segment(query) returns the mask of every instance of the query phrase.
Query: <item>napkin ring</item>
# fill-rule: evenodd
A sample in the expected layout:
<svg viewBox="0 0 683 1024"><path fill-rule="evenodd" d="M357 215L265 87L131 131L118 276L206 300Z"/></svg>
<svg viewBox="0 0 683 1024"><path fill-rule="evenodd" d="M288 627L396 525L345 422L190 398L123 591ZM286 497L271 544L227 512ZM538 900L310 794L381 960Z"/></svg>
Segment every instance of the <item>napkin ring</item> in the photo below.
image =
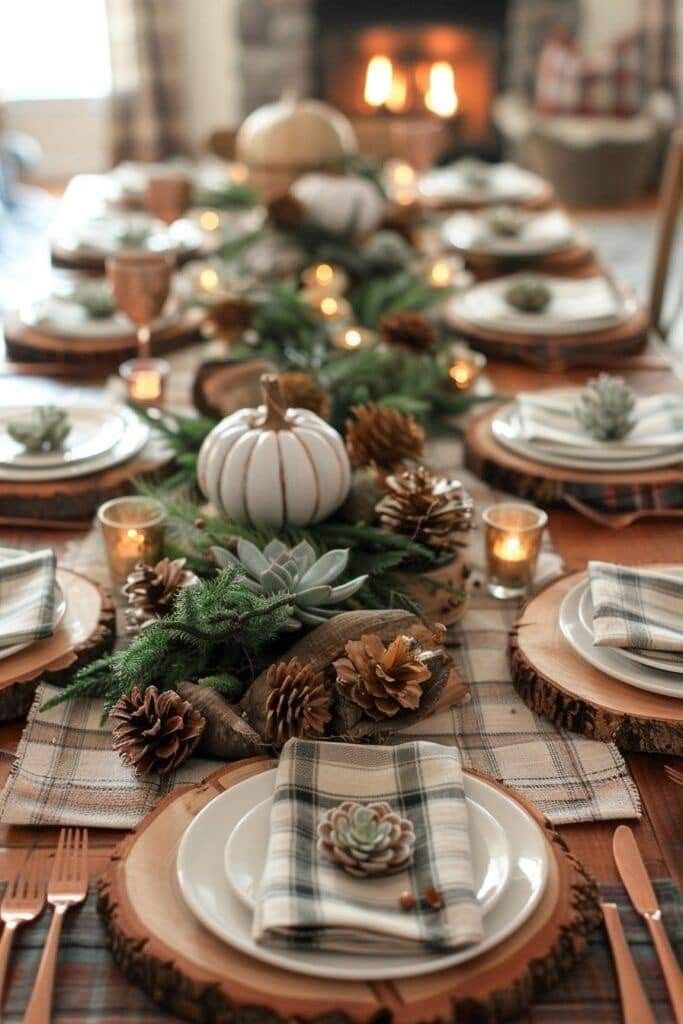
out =
<svg viewBox="0 0 683 1024"><path fill-rule="evenodd" d="M414 857L415 835L412 823L395 811L385 801L363 804L352 801L345 801L326 812L318 827L318 852L327 859L338 865L353 876L361 878L392 874L402 871L411 865Z"/></svg>

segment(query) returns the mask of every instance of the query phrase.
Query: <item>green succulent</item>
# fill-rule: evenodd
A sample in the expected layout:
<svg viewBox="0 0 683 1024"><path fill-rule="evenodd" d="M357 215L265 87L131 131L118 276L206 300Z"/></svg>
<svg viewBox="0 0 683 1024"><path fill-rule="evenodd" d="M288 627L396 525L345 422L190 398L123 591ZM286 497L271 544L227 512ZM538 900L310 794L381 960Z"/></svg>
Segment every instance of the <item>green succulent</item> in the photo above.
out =
<svg viewBox="0 0 683 1024"><path fill-rule="evenodd" d="M17 420L8 424L8 432L13 439L31 453L37 453L43 451L55 451L61 448L71 429L68 413L64 410L53 405L35 406L30 414L30 418Z"/></svg>
<svg viewBox="0 0 683 1024"><path fill-rule="evenodd" d="M467 185L473 188L484 189L489 187L491 183L491 174L490 165L480 159L472 157L464 157L458 162L458 166L463 179Z"/></svg>
<svg viewBox="0 0 683 1024"><path fill-rule="evenodd" d="M591 436L601 441L621 439L632 430L635 422L633 415L636 398L634 393L622 378L603 373L596 378L591 379L581 393L575 413L580 424Z"/></svg>
<svg viewBox="0 0 683 1024"><path fill-rule="evenodd" d="M375 233L363 246L362 253L370 272L387 273L401 270L407 267L414 257L413 251L403 237L397 232L389 230L382 230Z"/></svg>
<svg viewBox="0 0 683 1024"><path fill-rule="evenodd" d="M81 306L87 313L93 319L110 317L116 308L109 283L103 280L79 281L64 297L69 301Z"/></svg>
<svg viewBox="0 0 683 1024"><path fill-rule="evenodd" d="M520 277L505 291L504 296L507 303L520 311L530 313L538 313L543 311L549 303L553 292L543 279L531 275L526 277Z"/></svg>
<svg viewBox="0 0 683 1024"><path fill-rule="evenodd" d="M492 208L485 216L487 224L496 235L507 237L517 237L528 219L528 214L524 211L514 207L502 205Z"/></svg>
<svg viewBox="0 0 683 1024"><path fill-rule="evenodd" d="M333 607L350 598L361 588L368 577L364 575L337 585L332 585L346 570L349 558L349 549L330 550L317 559L315 549L306 541L302 541L293 548L289 548L279 540L271 540L262 551L254 544L243 539L238 542L236 553L216 546L211 549L212 555L219 568L238 567L244 574L244 585L253 593L272 597L282 592L289 592L295 595L293 611L285 626L291 630L300 629L302 625L317 625L334 616L341 610Z"/></svg>
<svg viewBox="0 0 683 1024"><path fill-rule="evenodd" d="M415 835L411 821L403 818L385 802L362 804L350 801L345 801L327 812L318 827L318 849L321 855L337 864L349 873L357 877L391 874L405 869L413 862Z"/></svg>

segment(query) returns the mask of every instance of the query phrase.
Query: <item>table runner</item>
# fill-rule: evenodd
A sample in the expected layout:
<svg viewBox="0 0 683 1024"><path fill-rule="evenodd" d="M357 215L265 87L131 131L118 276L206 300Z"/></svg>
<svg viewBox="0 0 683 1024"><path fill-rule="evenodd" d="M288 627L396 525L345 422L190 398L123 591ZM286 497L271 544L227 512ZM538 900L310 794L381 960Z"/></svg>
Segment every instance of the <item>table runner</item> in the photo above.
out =
<svg viewBox="0 0 683 1024"><path fill-rule="evenodd" d="M178 1020L155 1006L143 991L129 983L112 960L105 928L96 911L96 891L93 885L86 903L67 914L60 946L60 959L55 988L54 1019L72 1024L178 1024ZM587 955L564 981L533 1003L533 1024L575 1024L579 1021L599 1020L601 1024L621 1024L622 1018L612 959L604 930L598 927L589 937ZM602 900L617 902L623 926L658 1024L675 1024L657 960L644 923L635 912L622 885L601 885ZM49 916L45 912L38 921L19 930L13 947L12 966L3 1018L4 1024L21 1024L49 924ZM683 911L678 890L674 882L667 880L654 883L668 935L675 950L683 942Z"/></svg>
<svg viewBox="0 0 683 1024"><path fill-rule="evenodd" d="M482 529L474 530L466 558L473 568L471 602L463 623L448 632L454 660L471 685L471 702L428 718L394 739L398 742L418 738L460 747L464 766L493 776L531 800L553 824L639 817L640 798L617 747L560 730L530 711L513 688L507 660L508 634L520 611L519 601L500 602L486 594ZM166 779L140 783L111 750L109 734L99 729L100 702L73 701L40 714L37 709L54 691L43 685L30 712L11 774L0 799L0 815L6 824L79 824L94 827L131 828L176 784L198 781L216 767L216 762L191 760ZM450 471L460 479L474 497L478 521L484 506L503 497L464 470ZM441 468L459 464L459 443L453 438L432 443L429 451L431 464ZM538 583L559 573L563 566L546 537L539 565Z"/></svg>

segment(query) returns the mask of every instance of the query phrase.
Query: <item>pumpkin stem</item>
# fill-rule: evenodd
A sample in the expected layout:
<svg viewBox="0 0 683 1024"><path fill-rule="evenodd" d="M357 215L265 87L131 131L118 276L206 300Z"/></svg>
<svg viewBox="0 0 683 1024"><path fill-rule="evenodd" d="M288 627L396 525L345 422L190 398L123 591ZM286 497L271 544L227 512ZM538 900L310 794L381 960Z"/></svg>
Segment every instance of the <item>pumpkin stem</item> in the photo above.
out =
<svg viewBox="0 0 683 1024"><path fill-rule="evenodd" d="M288 429L287 410L286 404L278 374L263 374L260 379L266 412L264 417L259 419L258 426L271 430Z"/></svg>

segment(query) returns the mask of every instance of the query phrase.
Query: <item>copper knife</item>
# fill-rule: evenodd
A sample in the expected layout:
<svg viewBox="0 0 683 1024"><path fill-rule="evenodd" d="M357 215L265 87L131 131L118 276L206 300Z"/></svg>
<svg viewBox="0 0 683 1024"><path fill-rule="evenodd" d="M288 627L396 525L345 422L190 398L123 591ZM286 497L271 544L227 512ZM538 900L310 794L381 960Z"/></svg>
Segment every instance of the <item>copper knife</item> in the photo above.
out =
<svg viewBox="0 0 683 1024"><path fill-rule="evenodd" d="M622 1014L624 1024L656 1024L653 1012L644 989L622 927L617 906L613 903L602 903L604 921L611 948L618 981L619 990L621 998Z"/></svg>
<svg viewBox="0 0 683 1024"><path fill-rule="evenodd" d="M613 853L617 868L623 883L635 908L645 921L657 953L660 964L666 983L677 1024L683 1024L683 975L665 932L661 917L661 911L632 830L623 824L616 829L613 838Z"/></svg>

